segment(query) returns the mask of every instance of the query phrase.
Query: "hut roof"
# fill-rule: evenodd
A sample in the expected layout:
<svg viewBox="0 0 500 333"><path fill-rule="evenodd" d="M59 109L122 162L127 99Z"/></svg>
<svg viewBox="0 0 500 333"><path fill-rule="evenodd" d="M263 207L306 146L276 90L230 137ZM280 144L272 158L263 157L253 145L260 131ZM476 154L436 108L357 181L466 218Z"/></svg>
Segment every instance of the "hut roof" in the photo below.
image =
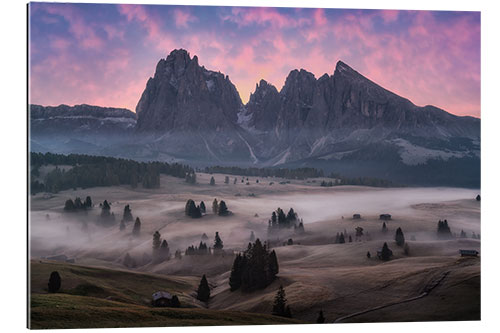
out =
<svg viewBox="0 0 500 333"><path fill-rule="evenodd" d="M153 293L152 297L154 301L159 300L157 299L165 298L170 300L171 298L172 300L172 296L169 292L163 291L158 291L154 293Z"/></svg>

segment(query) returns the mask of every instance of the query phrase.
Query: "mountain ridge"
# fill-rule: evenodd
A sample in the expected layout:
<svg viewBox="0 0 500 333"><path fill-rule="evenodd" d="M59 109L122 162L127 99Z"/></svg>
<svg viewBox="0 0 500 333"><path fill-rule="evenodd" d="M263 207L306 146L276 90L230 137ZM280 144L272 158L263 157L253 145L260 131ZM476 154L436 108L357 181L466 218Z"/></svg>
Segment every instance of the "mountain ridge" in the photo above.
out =
<svg viewBox="0 0 500 333"><path fill-rule="evenodd" d="M479 174L480 142L480 119L468 116L456 116L434 106L417 106L408 99L395 94L367 78L342 61L338 61L332 74L325 74L318 78L303 68L291 70L280 90L263 78L258 82L247 103L243 104L236 88L227 75L201 67L195 54L192 58L186 50L176 49L157 63L154 75L149 78L136 108L136 124L122 134L122 141L113 141L114 147L106 147L107 154L120 148L129 157L143 159L158 157L180 160L199 165L316 166L346 173L351 176L376 174L380 175L383 170L396 169L403 174L405 169L436 160L444 162L465 159L475 161L471 175ZM379 155L372 155L367 147L378 147Z"/></svg>

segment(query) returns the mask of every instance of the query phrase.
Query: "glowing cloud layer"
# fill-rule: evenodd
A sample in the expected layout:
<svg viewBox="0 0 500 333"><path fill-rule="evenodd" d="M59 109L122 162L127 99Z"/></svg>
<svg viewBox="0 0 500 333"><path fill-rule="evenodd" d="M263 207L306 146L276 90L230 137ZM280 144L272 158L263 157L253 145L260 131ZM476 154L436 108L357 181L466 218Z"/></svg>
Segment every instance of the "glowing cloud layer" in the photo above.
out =
<svg viewBox="0 0 500 333"><path fill-rule="evenodd" d="M30 103L48 105L88 103L103 106L125 107L134 110L148 78L153 75L157 60L166 57L173 48L185 48L193 55L198 55L201 66L227 74L238 89L245 103L259 79L265 79L280 89L290 70L304 68L319 77L325 73L332 74L336 63L340 59L372 80L419 105L432 104L459 115L480 116L480 14L476 12L449 12L317 9L230 7L76 4L32 3L30 7Z"/></svg>

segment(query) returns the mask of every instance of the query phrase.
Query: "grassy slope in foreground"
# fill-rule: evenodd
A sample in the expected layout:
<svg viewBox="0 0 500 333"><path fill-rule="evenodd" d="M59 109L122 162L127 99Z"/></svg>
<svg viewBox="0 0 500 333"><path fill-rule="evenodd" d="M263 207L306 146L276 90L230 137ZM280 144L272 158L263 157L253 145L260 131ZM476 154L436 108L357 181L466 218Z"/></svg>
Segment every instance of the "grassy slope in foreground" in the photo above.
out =
<svg viewBox="0 0 500 333"><path fill-rule="evenodd" d="M62 263L31 261L31 283L30 326L35 329L56 328L138 327L155 326L183 326L281 324L299 323L301 321L268 315L233 311L217 311L194 307L200 305L192 296L194 278L169 278L151 274L142 274L125 271L91 267ZM180 296L182 306L190 307L177 309L167 308L154 308L148 305L152 292L165 289ZM59 293L47 294L46 286L50 272L56 270L61 274L62 286Z"/></svg>

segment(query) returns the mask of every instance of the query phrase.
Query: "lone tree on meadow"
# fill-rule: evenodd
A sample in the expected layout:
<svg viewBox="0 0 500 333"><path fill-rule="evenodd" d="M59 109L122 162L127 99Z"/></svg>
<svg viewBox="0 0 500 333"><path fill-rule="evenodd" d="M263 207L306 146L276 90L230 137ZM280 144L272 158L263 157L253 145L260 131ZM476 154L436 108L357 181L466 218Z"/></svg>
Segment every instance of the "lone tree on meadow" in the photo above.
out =
<svg viewBox="0 0 500 333"><path fill-rule="evenodd" d="M169 247L168 242L164 239L161 244L159 250L159 259L162 260L169 260L170 258L170 251Z"/></svg>
<svg viewBox="0 0 500 333"><path fill-rule="evenodd" d="M133 221L133 217L131 212L130 205L128 204L124 207L123 220L126 221Z"/></svg>
<svg viewBox="0 0 500 333"><path fill-rule="evenodd" d="M214 244L213 249L217 251L222 250L223 248L223 242L219 235L219 232L216 232L215 235Z"/></svg>
<svg viewBox="0 0 500 333"><path fill-rule="evenodd" d="M152 249L153 247L153 254L155 254L159 249L161 245L161 234L158 232L160 231L156 231L153 236Z"/></svg>
<svg viewBox="0 0 500 333"><path fill-rule="evenodd" d="M221 200L218 207L218 214L219 216L223 216L228 215L229 212L227 207L225 201Z"/></svg>
<svg viewBox="0 0 500 333"><path fill-rule="evenodd" d="M141 222L139 218L140 217L136 217L136 218L133 229L132 234L136 237L138 237L140 234L141 226Z"/></svg>
<svg viewBox="0 0 500 333"><path fill-rule="evenodd" d="M386 242L384 242L381 252L380 257L382 260L387 261L391 258L392 254L392 252L389 248Z"/></svg>
<svg viewBox="0 0 500 333"><path fill-rule="evenodd" d="M204 274L200 282L199 286L197 290L197 299L201 301L206 302L209 300L210 296L210 288L208 284L208 282L205 275Z"/></svg>
<svg viewBox="0 0 500 333"><path fill-rule="evenodd" d="M395 240L397 245L399 246L403 246L405 242L405 238L402 230L399 226L397 230L396 229Z"/></svg>
<svg viewBox="0 0 500 333"><path fill-rule="evenodd" d="M286 294L284 289L282 285L280 285L280 286L275 297L272 312L273 315L291 318L291 312L290 308L287 304Z"/></svg>
<svg viewBox="0 0 500 333"><path fill-rule="evenodd" d="M217 214L218 212L219 207L217 199L215 198L212 204L212 210L213 214Z"/></svg>
<svg viewBox="0 0 500 333"><path fill-rule="evenodd" d="M61 278L58 272L57 271L53 271L50 275L48 285L48 290L50 293L54 293L58 291L60 289L61 285Z"/></svg>
<svg viewBox="0 0 500 333"><path fill-rule="evenodd" d="M326 318L325 320L325 318L322 310L320 310L316 322L320 324L325 323Z"/></svg>
<svg viewBox="0 0 500 333"><path fill-rule="evenodd" d="M110 217L110 208L111 208L107 200L104 200L101 207L101 217L106 218Z"/></svg>
<svg viewBox="0 0 500 333"><path fill-rule="evenodd" d="M210 185L214 186L215 184L215 180L213 176L212 176L210 180Z"/></svg>

